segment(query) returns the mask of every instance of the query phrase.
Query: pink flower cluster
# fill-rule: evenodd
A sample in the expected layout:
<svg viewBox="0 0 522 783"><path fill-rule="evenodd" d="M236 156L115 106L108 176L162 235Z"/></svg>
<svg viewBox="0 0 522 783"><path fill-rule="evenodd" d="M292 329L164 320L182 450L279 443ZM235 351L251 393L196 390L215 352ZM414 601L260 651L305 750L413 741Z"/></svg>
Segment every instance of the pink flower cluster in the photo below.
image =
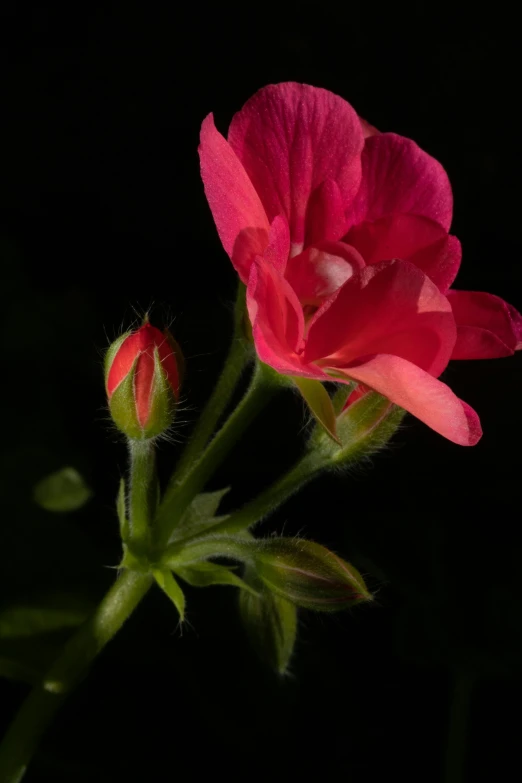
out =
<svg viewBox="0 0 522 783"><path fill-rule="evenodd" d="M205 191L223 245L247 290L247 301L256 349L261 360L285 375L359 383L377 391L456 444L474 445L482 435L478 415L438 379L451 359L490 358L511 355L522 343L522 317L515 309L493 294L451 290L462 258L459 239L449 234L453 207L451 187L443 167L411 140L392 133L380 133L366 123L345 100L323 89L292 82L264 87L233 118L226 140L216 129L211 114L202 122L200 156Z"/></svg>

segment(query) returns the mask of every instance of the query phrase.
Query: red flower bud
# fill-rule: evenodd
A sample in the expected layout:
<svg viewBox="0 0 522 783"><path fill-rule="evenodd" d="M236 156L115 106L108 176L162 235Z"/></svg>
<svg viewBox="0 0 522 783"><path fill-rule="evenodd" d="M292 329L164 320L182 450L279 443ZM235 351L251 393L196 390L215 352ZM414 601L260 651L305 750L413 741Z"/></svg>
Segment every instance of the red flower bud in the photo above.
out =
<svg viewBox="0 0 522 783"><path fill-rule="evenodd" d="M112 417L119 429L129 437L136 439L151 438L164 432L172 422L179 394L180 380L179 364L182 359L179 348L168 331L163 332L146 322L136 332L123 334L109 349L106 356L105 365L106 388Z"/></svg>

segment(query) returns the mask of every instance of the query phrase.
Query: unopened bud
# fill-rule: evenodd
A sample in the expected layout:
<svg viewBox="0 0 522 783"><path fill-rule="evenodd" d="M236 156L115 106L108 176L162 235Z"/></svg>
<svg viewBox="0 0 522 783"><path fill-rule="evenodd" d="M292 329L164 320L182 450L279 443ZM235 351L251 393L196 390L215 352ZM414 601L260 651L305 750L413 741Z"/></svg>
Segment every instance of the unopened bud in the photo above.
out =
<svg viewBox="0 0 522 783"><path fill-rule="evenodd" d="M371 596L362 577L355 568L319 544L306 540L286 538L270 538L258 543L255 554L255 565L258 576L268 588L278 595L302 607L318 611L338 611L364 601L371 601Z"/></svg>
<svg viewBox="0 0 522 783"><path fill-rule="evenodd" d="M181 354L177 345L167 330L163 332L146 322L137 331L126 333L110 346L105 359L105 370L106 388L111 415L118 428L131 439L146 439L161 435L171 424L175 415L176 404L179 396Z"/></svg>

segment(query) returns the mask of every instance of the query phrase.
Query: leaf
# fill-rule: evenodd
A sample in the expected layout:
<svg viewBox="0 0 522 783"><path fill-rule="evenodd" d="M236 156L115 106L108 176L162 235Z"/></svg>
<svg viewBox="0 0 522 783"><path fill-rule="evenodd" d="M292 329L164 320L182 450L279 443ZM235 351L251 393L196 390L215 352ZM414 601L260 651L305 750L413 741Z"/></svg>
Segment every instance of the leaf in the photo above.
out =
<svg viewBox="0 0 522 783"><path fill-rule="evenodd" d="M66 467L40 480L34 488L33 496L36 503L41 507L49 511L58 512L67 512L79 509L90 499L92 493L77 470L71 467Z"/></svg>
<svg viewBox="0 0 522 783"><path fill-rule="evenodd" d="M183 592L169 570L165 569L154 569L152 572L157 583L174 604L180 616L180 622L183 622L185 610L185 597Z"/></svg>
<svg viewBox="0 0 522 783"><path fill-rule="evenodd" d="M293 604L280 597L275 595L265 588L257 595L241 590L239 598L240 613L244 627L251 642L260 659L272 669L282 675L288 671L288 667L295 645L297 630L297 610Z"/></svg>
<svg viewBox="0 0 522 783"><path fill-rule="evenodd" d="M218 508L223 497L230 491L230 486L219 491L201 493L195 497L182 518L171 539L173 541L185 538L189 534L192 536L200 533L213 527L213 523L218 524L221 518L215 517Z"/></svg>
<svg viewBox="0 0 522 783"><path fill-rule="evenodd" d="M116 504L117 513L120 526L120 533L123 541L127 540L129 533L129 523L126 514L125 478L121 477L120 481Z"/></svg>
<svg viewBox="0 0 522 783"><path fill-rule="evenodd" d="M0 610L0 639L13 639L33 636L45 633L79 626L86 618L92 609L92 603L76 596L58 593L54 593L29 603L21 603L6 607Z"/></svg>
<svg viewBox="0 0 522 783"><path fill-rule="evenodd" d="M187 566L178 568L174 572L192 586L197 587L204 587L216 585L231 585L249 591L254 595L258 595L256 591L234 572L231 568L221 565L204 561Z"/></svg>
<svg viewBox="0 0 522 783"><path fill-rule="evenodd" d="M332 401L321 381L300 377L293 378L295 384L301 393L311 412L314 417L323 428L330 438L340 445L341 443L336 431L336 415Z"/></svg>

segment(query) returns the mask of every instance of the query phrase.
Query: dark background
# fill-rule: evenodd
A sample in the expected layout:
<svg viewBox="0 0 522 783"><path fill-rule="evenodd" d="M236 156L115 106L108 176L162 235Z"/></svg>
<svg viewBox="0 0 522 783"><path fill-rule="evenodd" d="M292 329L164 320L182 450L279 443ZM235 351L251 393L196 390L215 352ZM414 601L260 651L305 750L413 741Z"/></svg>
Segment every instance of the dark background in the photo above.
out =
<svg viewBox="0 0 522 783"><path fill-rule="evenodd" d="M457 287L491 291L522 308L519 182L522 168L516 125L519 49L501 5L486 16L447 15L437 3L408 9L325 2L248 7L146 8L130 2L101 11L23 11L12 3L1 28L0 294L2 305L2 520L0 524L0 605L62 588L98 598L112 581L120 553L113 501L125 462L125 447L107 423L100 360L107 343L150 305L157 324L170 323L189 363L178 432L180 441L212 387L227 346L236 277L218 239L199 179L197 148L200 120L212 110L223 133L232 115L255 90L272 81L297 80L328 88L345 97L374 126L412 137L446 166L456 195L453 231L463 242L464 260ZM502 780L518 758L521 643L520 546L518 542L522 369L521 356L488 362L454 362L444 377L480 414L485 435L472 450L454 446L409 417L389 449L347 477L319 479L265 522L263 530L306 533L357 564L379 596L376 607L328 617L303 613L291 676L282 681L259 666L238 622L235 593L229 587L188 592L188 621L180 635L174 609L158 591L152 592L73 696L46 737L26 780L36 781L193 780L208 774L250 779L296 777L317 771L323 780L374 781L388 774L404 781L441 781L454 672L476 675L468 726L467 781ZM211 488L234 485L227 502L234 507L262 488L298 455L303 439L304 410L295 398L282 396L265 412L212 481ZM36 508L30 496L35 481L65 465L75 465L95 491L93 501L74 514L60 517ZM7 725L27 690L24 684L0 680L0 729ZM174 463L176 447L161 447L164 475Z"/></svg>

